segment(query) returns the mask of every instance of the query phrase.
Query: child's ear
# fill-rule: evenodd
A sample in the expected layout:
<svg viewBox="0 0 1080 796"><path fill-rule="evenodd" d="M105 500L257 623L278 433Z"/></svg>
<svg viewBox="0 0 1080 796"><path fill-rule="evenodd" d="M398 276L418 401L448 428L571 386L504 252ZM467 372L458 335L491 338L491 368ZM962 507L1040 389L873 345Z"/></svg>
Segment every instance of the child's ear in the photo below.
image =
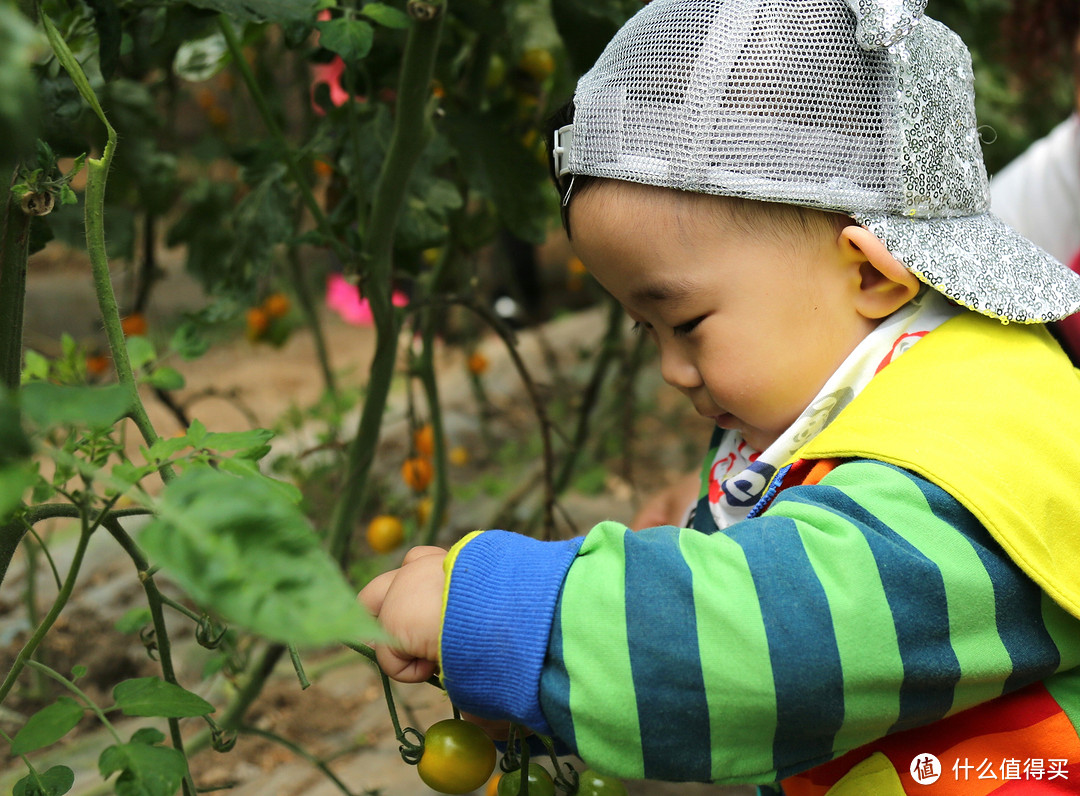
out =
<svg viewBox="0 0 1080 796"><path fill-rule="evenodd" d="M881 240L868 230L858 225L849 225L842 230L838 241L848 262L857 270L856 310L866 318L876 320L886 317L904 305L918 294L921 284L916 276L891 254Z"/></svg>

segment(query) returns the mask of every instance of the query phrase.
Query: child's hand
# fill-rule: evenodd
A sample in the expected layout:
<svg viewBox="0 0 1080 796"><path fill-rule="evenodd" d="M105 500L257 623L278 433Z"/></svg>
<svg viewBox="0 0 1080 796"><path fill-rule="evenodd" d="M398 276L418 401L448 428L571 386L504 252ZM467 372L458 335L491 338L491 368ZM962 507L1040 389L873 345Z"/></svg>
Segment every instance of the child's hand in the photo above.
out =
<svg viewBox="0 0 1080 796"><path fill-rule="evenodd" d="M378 662L387 676L402 682L421 682L430 678L437 669L445 576L442 565L447 552L439 547L414 547L405 556L401 568L377 576L359 593L359 599L396 641L392 646L375 645Z"/></svg>

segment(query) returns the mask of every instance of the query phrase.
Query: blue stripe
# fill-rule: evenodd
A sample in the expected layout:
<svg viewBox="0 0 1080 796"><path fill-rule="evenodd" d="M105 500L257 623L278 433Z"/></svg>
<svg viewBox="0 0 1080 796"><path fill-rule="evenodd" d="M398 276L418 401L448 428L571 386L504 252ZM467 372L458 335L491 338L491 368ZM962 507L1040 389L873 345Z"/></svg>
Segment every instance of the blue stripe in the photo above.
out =
<svg viewBox="0 0 1080 796"><path fill-rule="evenodd" d="M548 651L540 682L540 701L542 710L556 737L566 743L575 754L577 749L576 738L570 704L570 682L564 659L561 619L563 601L561 593L556 608L548 643Z"/></svg>
<svg viewBox="0 0 1080 796"><path fill-rule="evenodd" d="M904 674L899 693L899 717L888 733L923 725L943 717L952 706L955 687L960 678L959 662L952 647L944 579L937 565L884 522L838 489L819 484L811 488L795 487L785 491L778 502L789 501L818 506L855 524L864 535L875 559L886 597L892 613Z"/></svg>
<svg viewBox="0 0 1080 796"><path fill-rule="evenodd" d="M842 668L826 594L809 560L794 520L766 517L747 525L755 532L740 533L734 525L731 536L743 547L756 588L769 647L777 707L777 724L773 751L778 780L832 758L835 735L843 723L844 709Z"/></svg>
<svg viewBox="0 0 1080 796"><path fill-rule="evenodd" d="M662 527L635 533L628 531L624 537L626 564L626 623L630 662L636 693L645 779L711 781L710 721L700 657L691 570L684 561L679 544L679 529Z"/></svg>
<svg viewBox="0 0 1080 796"><path fill-rule="evenodd" d="M1044 679L1054 673L1060 665L1060 652L1045 627L1042 611L1042 591L1008 556L987 530L971 513L949 494L933 483L915 477L911 478L922 491L935 515L956 529L968 539L990 578L994 592L997 632L1013 664L1013 671L1004 683L1003 692L1008 693L1031 683Z"/></svg>

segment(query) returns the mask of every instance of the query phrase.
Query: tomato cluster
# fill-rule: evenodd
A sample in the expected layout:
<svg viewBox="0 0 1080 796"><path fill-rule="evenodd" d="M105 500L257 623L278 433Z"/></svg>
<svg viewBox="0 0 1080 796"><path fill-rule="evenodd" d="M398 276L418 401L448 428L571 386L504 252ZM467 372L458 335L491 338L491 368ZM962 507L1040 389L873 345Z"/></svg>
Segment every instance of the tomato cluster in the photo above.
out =
<svg viewBox="0 0 1080 796"><path fill-rule="evenodd" d="M575 778L571 772L571 782L561 777L553 778L544 766L530 761L526 768L526 783L521 782L523 768L519 767L491 777L495 766L496 752L493 742L477 724L456 718L439 721L429 729L423 740L423 751L418 764L418 772L423 782L436 791L447 794L463 794L478 789L486 783L485 796L518 796L524 792L529 796L555 796L557 787L567 796L627 796L627 791L621 780L601 774L593 769L587 769ZM505 768L508 758L502 762Z"/></svg>

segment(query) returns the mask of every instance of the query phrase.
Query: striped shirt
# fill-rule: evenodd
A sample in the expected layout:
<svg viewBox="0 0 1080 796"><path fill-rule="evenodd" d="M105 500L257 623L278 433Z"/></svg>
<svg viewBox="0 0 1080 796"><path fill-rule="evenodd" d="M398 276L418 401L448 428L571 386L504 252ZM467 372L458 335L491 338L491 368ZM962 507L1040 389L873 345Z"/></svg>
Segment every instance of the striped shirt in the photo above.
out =
<svg viewBox="0 0 1080 796"><path fill-rule="evenodd" d="M1004 552L998 515L974 514L963 477L955 494L914 469L874 458L845 456L811 478L808 474L769 497L747 520L725 529L663 527L634 533L618 522L602 522L581 539L544 543L502 531L481 532L455 548L441 639L441 659L446 687L458 707L481 716L509 718L559 738L592 766L621 777L768 784L782 779L789 793L819 795L868 759L904 788L910 738L971 761L988 726L1016 741L1012 757L1063 761L1080 791L1080 622L1018 565L1033 544L1027 537ZM943 336L934 331L882 374L920 368L919 355L945 351L972 329L977 333L959 347L975 374L989 374L986 401L972 405L971 416L988 428L983 404L1019 385L1037 395L1042 384L1022 370L1062 354L1039 333L1012 327L1001 333L1017 355L1012 361L989 345L992 367L977 360L982 321L965 321ZM1046 529L1068 541L1079 523L1080 497L1075 489L1026 505L1021 524L1043 516L1058 524ZM1050 537L1034 557L1039 573L1063 559ZM1039 445L1037 396L1027 408L1024 442ZM986 467L979 449L998 450L984 434L966 455L977 472ZM1074 461L1052 459L1059 483L1075 479ZM1047 585L1069 598L1077 584L1056 582L1052 573ZM931 438L931 417L918 426L920 451ZM1065 434L1062 451L1075 450L1075 437L1064 427L1045 432ZM1076 390L1076 371L1059 372L1066 390ZM999 411L1003 420L1018 409L1008 395ZM1044 747L1047 727L1053 727L1053 759ZM917 379L910 401L930 382ZM910 404L897 400L900 420ZM965 390L974 377L961 373Z"/></svg>

